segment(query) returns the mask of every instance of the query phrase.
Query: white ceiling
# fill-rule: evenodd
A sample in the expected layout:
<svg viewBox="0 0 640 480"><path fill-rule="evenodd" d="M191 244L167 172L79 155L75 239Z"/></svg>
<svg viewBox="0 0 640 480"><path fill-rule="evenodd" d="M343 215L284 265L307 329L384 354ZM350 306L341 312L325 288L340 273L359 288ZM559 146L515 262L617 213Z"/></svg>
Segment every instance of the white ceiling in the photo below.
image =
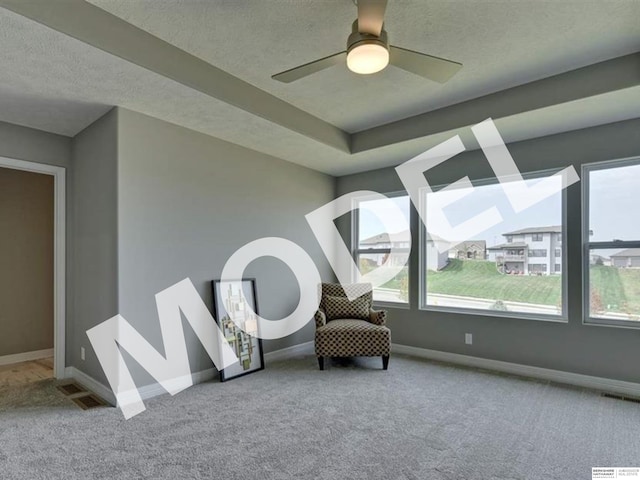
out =
<svg viewBox="0 0 640 480"><path fill-rule="evenodd" d="M351 0L202 0L90 0L93 4L305 111L348 132L356 132L570 70L640 50L640 2L636 0L525 1L463 0L441 1L390 0L385 20L392 44L463 62L464 68L444 86L391 67L371 77L356 76L340 65L288 85L271 80L270 75L342 50L357 10ZM344 152L138 66L12 12L0 8L0 120L73 136L116 104L334 175L340 175L399 163L449 135L449 131L354 154ZM498 124L507 142L635 117L640 109L640 87L634 87L502 118Z"/></svg>

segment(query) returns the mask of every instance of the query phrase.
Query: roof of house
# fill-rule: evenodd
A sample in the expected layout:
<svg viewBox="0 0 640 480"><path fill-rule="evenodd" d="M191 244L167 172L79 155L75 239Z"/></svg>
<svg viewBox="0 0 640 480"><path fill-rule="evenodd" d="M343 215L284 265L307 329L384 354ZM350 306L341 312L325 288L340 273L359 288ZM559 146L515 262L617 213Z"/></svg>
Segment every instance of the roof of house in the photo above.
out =
<svg viewBox="0 0 640 480"><path fill-rule="evenodd" d="M487 248L489 250L500 250L510 248L527 248L529 244L522 242L514 242L510 243L506 243L492 246Z"/></svg>
<svg viewBox="0 0 640 480"><path fill-rule="evenodd" d="M621 251L615 254L612 254L611 257L640 257L640 248L632 248Z"/></svg>
<svg viewBox="0 0 640 480"><path fill-rule="evenodd" d="M411 237L410 230L406 230L398 232L389 234L387 232L381 233L360 241L360 245L374 245L384 243L407 242L411 241Z"/></svg>
<svg viewBox="0 0 640 480"><path fill-rule="evenodd" d="M532 233L562 233L562 226L543 226L541 227L531 227L518 230L502 234L505 235L512 235Z"/></svg>
<svg viewBox="0 0 640 480"><path fill-rule="evenodd" d="M486 249L486 241L484 240L467 240L469 241L465 241L458 244L453 248L455 248L459 250L465 250L474 247L484 249Z"/></svg>

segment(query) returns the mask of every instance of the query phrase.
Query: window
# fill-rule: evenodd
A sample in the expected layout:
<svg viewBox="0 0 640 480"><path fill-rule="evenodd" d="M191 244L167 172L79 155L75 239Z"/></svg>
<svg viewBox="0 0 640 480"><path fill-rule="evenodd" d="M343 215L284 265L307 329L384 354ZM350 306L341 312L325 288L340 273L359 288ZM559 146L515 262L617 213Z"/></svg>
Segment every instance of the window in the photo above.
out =
<svg viewBox="0 0 640 480"><path fill-rule="evenodd" d="M529 273L534 274L539 274L546 273L547 271L547 265L545 264L530 264L529 263L528 268Z"/></svg>
<svg viewBox="0 0 640 480"><path fill-rule="evenodd" d="M532 234L532 241L537 242L539 242L543 240L543 235L540 233L534 233L536 234Z"/></svg>
<svg viewBox="0 0 640 480"><path fill-rule="evenodd" d="M557 263L555 265L555 272L557 273L561 272L561 264Z"/></svg>
<svg viewBox="0 0 640 480"><path fill-rule="evenodd" d="M557 258L561 257L561 248L556 248L555 251L554 256Z"/></svg>
<svg viewBox="0 0 640 480"><path fill-rule="evenodd" d="M563 268L556 272L553 262L543 261L549 251L544 249L531 249L532 234L538 234L553 239L556 232L563 232L564 214L564 191L559 192L535 204L519 213L514 213L501 185L495 180L474 182L474 186L445 207L444 214L449 224L454 227L495 206L502 216L502 222L485 230L472 238L459 238L461 242L473 242L482 245L485 250L473 260L453 254L458 250L456 246L451 247L448 254L435 248L431 239L428 215L426 227L421 232L420 256L420 307L427 310L450 311L474 314L480 313L501 316L556 320L565 317L564 284ZM525 178L528 187L538 182L539 178L553 175L548 172L542 172ZM422 192L421 207L425 213L432 195L439 195L438 190L432 193Z"/></svg>
<svg viewBox="0 0 640 480"><path fill-rule="evenodd" d="M583 192L585 205L583 222L584 262L585 285L584 300L585 321L593 323L640 327L640 191L637 186L640 179L640 158L584 165L583 169Z"/></svg>
<svg viewBox="0 0 640 480"><path fill-rule="evenodd" d="M411 233L407 227L409 223L409 211L410 201L408 195L393 195L386 195L397 205L404 214L405 218L398 220L395 231L387 232L375 213L385 208L385 202L376 199L372 200L363 199L358 201L355 219L355 236L353 244L355 247L353 251L354 258L362 274L366 274L377 268L386 268L379 266L386 262L390 266L404 265L403 269L391 280L385 284L373 290L373 298L375 302L390 303L408 303L409 274L407 262L410 250ZM391 246L401 253L389 259Z"/></svg>
<svg viewBox="0 0 640 480"><path fill-rule="evenodd" d="M560 233L556 234L556 241L559 243L563 242L562 241L562 235L563 234Z"/></svg>

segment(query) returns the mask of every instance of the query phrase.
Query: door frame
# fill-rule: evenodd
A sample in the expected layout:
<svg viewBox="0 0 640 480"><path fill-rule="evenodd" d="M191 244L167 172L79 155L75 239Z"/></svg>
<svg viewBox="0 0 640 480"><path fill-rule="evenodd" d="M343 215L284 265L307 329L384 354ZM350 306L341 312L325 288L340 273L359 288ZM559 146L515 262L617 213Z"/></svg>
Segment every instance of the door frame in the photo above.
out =
<svg viewBox="0 0 640 480"><path fill-rule="evenodd" d="M66 171L64 167L14 159L0 156L0 167L50 175L54 176L54 276L53 280L54 290L54 377L61 380L65 376L66 358L65 342L66 338Z"/></svg>

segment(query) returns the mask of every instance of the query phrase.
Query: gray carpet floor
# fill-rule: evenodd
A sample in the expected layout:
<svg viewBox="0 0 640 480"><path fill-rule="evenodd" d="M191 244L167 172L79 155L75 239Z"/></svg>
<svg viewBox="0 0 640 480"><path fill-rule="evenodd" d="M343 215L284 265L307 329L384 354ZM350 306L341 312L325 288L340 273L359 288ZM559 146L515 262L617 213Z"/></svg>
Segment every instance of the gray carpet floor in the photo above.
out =
<svg viewBox="0 0 640 480"><path fill-rule="evenodd" d="M268 364L266 370L221 384L216 381L199 384L173 397L165 395L146 402L147 411L127 421L115 407L82 411L55 389L55 381L44 381L20 388L0 389L0 478L5 479L325 479L441 479L454 480L559 479L568 480L591 479L591 466L640 466L640 405L602 397L597 392L404 357L392 357L389 371L381 371L379 358L333 361L325 372L318 371L315 356L303 356Z"/></svg>

